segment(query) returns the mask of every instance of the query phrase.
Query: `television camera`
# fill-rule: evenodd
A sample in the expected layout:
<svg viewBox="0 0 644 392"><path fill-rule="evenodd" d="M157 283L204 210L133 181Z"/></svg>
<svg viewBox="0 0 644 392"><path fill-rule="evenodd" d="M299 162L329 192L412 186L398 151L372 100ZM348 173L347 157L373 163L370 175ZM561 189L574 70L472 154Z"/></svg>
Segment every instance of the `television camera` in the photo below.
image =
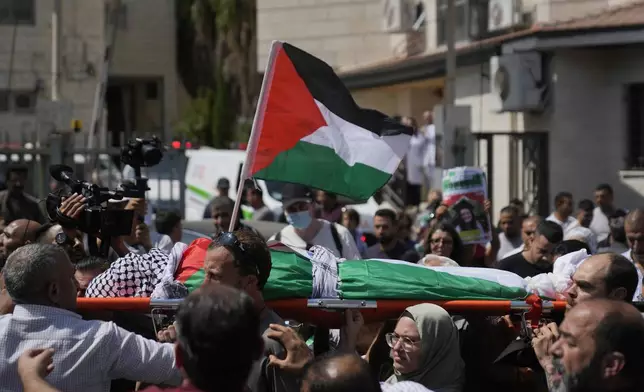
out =
<svg viewBox="0 0 644 392"><path fill-rule="evenodd" d="M156 165L162 160L165 149L159 139L155 137L151 139L142 139L138 138L130 142L122 148L120 158L122 162L134 168L136 181L122 184L114 190L94 184L73 178L73 169L65 165L52 165L49 170L51 176L57 181L63 183L69 187L72 194L80 194L87 200L86 205L78 219L73 219L66 216L59 209L64 198L59 194L51 193L47 196L46 207L49 218L64 227L77 229L88 234L88 242L90 254L102 257L107 257L112 238L131 234L134 211L110 208L108 201L117 201L126 198L145 198L145 192L150 189L147 184L148 180L141 175L141 167L151 167ZM101 239L100 248L97 243L97 239Z"/></svg>

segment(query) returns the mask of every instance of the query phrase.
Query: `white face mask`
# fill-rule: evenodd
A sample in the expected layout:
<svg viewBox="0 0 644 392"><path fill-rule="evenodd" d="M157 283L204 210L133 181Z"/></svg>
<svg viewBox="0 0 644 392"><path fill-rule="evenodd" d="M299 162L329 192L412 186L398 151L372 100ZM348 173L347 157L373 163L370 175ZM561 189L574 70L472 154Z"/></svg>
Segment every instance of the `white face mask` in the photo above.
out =
<svg viewBox="0 0 644 392"><path fill-rule="evenodd" d="M309 211L300 211L293 213L287 213L286 218L287 222L296 228L300 229L304 229L308 228L312 221L311 215Z"/></svg>

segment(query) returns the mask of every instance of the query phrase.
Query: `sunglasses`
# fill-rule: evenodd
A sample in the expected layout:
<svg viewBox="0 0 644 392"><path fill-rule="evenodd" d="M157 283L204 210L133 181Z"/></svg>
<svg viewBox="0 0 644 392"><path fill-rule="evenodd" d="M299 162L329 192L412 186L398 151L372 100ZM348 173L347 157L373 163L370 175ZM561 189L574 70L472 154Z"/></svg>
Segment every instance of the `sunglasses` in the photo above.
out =
<svg viewBox="0 0 644 392"><path fill-rule="evenodd" d="M260 275L258 267L255 262L251 260L244 245L240 242L234 233L230 232L220 232L214 237L213 244L224 247L234 253L236 261L240 262L240 267L245 271L255 275L259 277Z"/></svg>

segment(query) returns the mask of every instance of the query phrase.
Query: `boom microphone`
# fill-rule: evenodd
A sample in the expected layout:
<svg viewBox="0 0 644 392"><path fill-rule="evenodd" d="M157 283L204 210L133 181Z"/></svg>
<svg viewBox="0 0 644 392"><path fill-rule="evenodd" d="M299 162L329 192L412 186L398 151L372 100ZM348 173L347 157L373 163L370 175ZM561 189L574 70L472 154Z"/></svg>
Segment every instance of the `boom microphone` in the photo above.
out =
<svg viewBox="0 0 644 392"><path fill-rule="evenodd" d="M50 166L49 171L50 175L57 181L62 182L68 184L72 181L70 174L73 174L73 170L70 166L59 164Z"/></svg>

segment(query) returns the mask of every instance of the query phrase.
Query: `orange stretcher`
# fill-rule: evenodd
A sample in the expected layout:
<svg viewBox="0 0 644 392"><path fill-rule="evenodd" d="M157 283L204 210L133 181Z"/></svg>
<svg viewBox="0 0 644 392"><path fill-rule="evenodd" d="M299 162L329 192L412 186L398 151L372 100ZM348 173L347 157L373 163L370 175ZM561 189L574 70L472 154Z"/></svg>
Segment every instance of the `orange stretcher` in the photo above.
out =
<svg viewBox="0 0 644 392"><path fill-rule="evenodd" d="M536 296L531 296L523 301L510 301L506 300L498 301L476 300L435 301L417 300L383 300L371 301L328 299L283 299L271 301L267 301L267 305L285 319L296 320L327 328L337 328L343 324L342 310L349 309L359 309L362 313L366 323L378 322L397 318L407 307L422 303L432 303L442 307L450 313L463 314L476 314L489 316L513 314L523 314L532 326L536 327L543 316L564 311L567 304L563 301L543 301ZM103 310L116 311L129 311L143 313L152 313L156 310L173 310L178 308L182 300L161 300L146 298L78 298L78 309L89 311Z"/></svg>

